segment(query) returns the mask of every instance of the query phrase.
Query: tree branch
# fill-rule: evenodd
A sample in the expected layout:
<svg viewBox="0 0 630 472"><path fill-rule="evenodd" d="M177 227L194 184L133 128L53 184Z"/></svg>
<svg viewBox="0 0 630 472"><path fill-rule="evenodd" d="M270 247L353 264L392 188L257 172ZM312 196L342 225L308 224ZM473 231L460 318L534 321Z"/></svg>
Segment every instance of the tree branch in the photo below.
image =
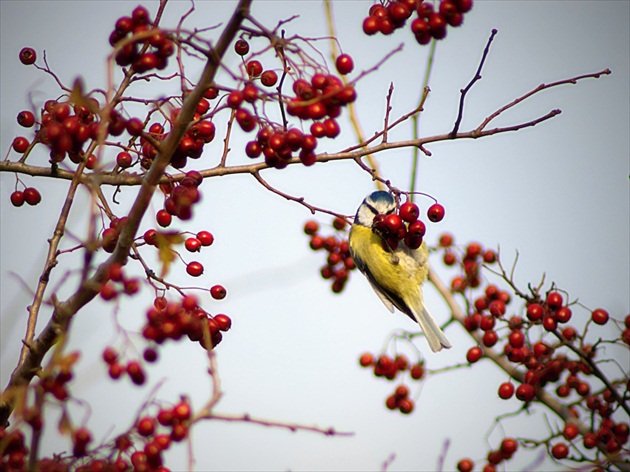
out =
<svg viewBox="0 0 630 472"><path fill-rule="evenodd" d="M194 115L196 107L205 92L209 88L213 81L221 60L237 33L241 23L248 11L252 0L240 0L233 14L208 58L199 82L187 97L168 137L163 141L161 149L148 172L135 183L142 185L129 213L127 222L121 232L115 250L109 258L99 266L94 275L84 282L67 300L56 305L50 320L42 332L33 342L24 361L16 368L0 398L0 424L5 425L16 403L11 390L29 383L39 368L43 357L55 343L60 335L66 332L73 315L98 295L100 285L106 280L109 266L115 263L124 264L127 259L141 220L148 207L156 187L159 183L170 160ZM101 180L100 174L93 177ZM76 173L68 172L71 176Z"/></svg>

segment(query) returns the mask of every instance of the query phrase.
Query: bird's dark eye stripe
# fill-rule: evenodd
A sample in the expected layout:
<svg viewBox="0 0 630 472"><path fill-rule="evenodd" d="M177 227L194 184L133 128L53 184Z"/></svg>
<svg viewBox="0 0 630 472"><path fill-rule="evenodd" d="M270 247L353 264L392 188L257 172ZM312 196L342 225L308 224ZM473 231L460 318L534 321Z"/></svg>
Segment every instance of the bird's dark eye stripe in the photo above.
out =
<svg viewBox="0 0 630 472"><path fill-rule="evenodd" d="M387 210L386 214L391 214L397 209L395 208L396 207L392 208L388 211Z"/></svg>
<svg viewBox="0 0 630 472"><path fill-rule="evenodd" d="M378 212L373 206L366 202L366 206L375 214L378 214Z"/></svg>

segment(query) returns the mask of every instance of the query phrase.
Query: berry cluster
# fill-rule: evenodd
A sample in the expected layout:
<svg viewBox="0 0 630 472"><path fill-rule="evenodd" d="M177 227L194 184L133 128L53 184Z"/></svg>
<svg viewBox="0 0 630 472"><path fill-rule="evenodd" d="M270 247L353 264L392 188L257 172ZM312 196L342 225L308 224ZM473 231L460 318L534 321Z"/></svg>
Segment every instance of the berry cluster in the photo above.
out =
<svg viewBox="0 0 630 472"><path fill-rule="evenodd" d="M202 98L197 106L195 115L193 116L194 123L186 132L186 133L179 143L170 161L170 165L179 170L188 164L188 158L195 159L199 159L203 153L204 145L213 141L216 133L216 128L213 122L208 119L203 119L204 115L208 112L210 105L206 98ZM142 136L140 140L141 152L141 164L144 169L148 169L157 155L157 149L147 137ZM167 136L163 125L159 123L152 123L149 128L149 136L159 142L164 140ZM176 120L181 108L175 108L171 114L170 121L172 123ZM142 123L137 119L131 119L138 121L140 130L142 130Z"/></svg>
<svg viewBox="0 0 630 472"><path fill-rule="evenodd" d="M428 44L432 38L441 39L446 38L446 27L451 26L460 26L464 21L464 13L471 11L473 0L441 0L436 12L432 2L417 0L391 0L385 5L378 3L370 7L369 16L363 20L363 32L369 36L379 33L386 35L392 34L396 30L403 27L415 12L417 16L411 23L411 31L419 44Z"/></svg>
<svg viewBox="0 0 630 472"><path fill-rule="evenodd" d="M496 470L496 466L507 460L511 459L514 454L518 449L518 442L513 438L508 438L503 439L498 449L490 451L487 455L486 459L487 461L483 469L484 472L493 472ZM463 458L457 464L457 470L460 472L472 472L474 468L474 462L469 458Z"/></svg>
<svg viewBox="0 0 630 472"><path fill-rule="evenodd" d="M484 249L478 242L472 242L467 245L463 253L458 253L455 249L453 236L448 233L443 233L439 239L439 247L444 249L443 256L443 261L446 266L460 266L463 270L463 274L453 278L451 282L451 289L455 292L462 293L468 288L476 288L481 284L480 271L483 264L491 264L495 263L497 259L497 255L495 251L491 249Z"/></svg>
<svg viewBox="0 0 630 472"><path fill-rule="evenodd" d="M482 341L484 346L491 347L497 343L498 337L495 327L497 320L502 320L507 310L507 306L511 300L510 294L508 292L501 290L495 285L488 285L485 290L484 294L475 299L474 304L475 312L464 319L464 326L468 331L473 333L480 329L483 333ZM509 337L516 347L521 347L524 340L524 335L517 327L522 322L514 316L509 322L514 328L514 334ZM474 348L469 351L469 356L475 360L468 359L471 363L479 359L477 352Z"/></svg>
<svg viewBox="0 0 630 472"><path fill-rule="evenodd" d="M173 215L183 221L192 219L192 206L200 201L201 195L198 189L203 179L201 175L198 171L193 170L186 173L186 175L179 183L175 184L171 183L159 185L166 197L164 201L164 209L157 212L156 217L157 224L163 227L168 227L171 223Z"/></svg>
<svg viewBox="0 0 630 472"><path fill-rule="evenodd" d="M115 57L116 63L120 66L131 66L135 72L143 73L153 69L163 70L167 65L167 59L175 52L173 43L166 34L158 29L152 29L151 21L149 13L143 6L138 6L132 12L131 17L125 16L121 17L116 21L114 29L110 35L109 40L110 45L116 47L121 45Z"/></svg>
<svg viewBox="0 0 630 472"><path fill-rule="evenodd" d="M383 377L389 380L394 380L399 374L403 375L404 372L408 372L410 379L416 381L422 379L425 375L424 363L420 362L410 365L408 358L402 354L392 357L386 354L382 354L377 357L370 353L364 353L359 357L359 362L362 367L372 367L373 372L376 377ZM385 404L388 409L393 410L398 410L404 414L408 414L412 412L415 405L413 400L409 396L410 392L408 386L401 384L395 388L393 393L387 397Z"/></svg>
<svg viewBox="0 0 630 472"><path fill-rule="evenodd" d="M327 280L332 280L332 291L339 294L344 288L349 276L349 272L355 269L355 264L350 254L349 245L347 239L340 238L334 235L326 236L319 234L319 224L312 220L305 222L304 229L305 234L310 235L310 246L312 250L325 250L328 254L326 259L326 263L320 270L321 276ZM341 217L335 217L333 220L333 228L339 232L344 230L347 224L345 219Z"/></svg>
<svg viewBox="0 0 630 472"><path fill-rule="evenodd" d="M0 470L17 471L26 470L26 460L29 450L27 446L26 446L24 434L19 430L7 431L5 427L0 426Z"/></svg>
<svg viewBox="0 0 630 472"><path fill-rule="evenodd" d="M300 130L296 128L291 128L287 130L279 129L273 130L269 127L264 127L259 130L255 140L249 141L246 145L245 151L247 156L251 158L256 158L263 155L267 164L276 168L282 168L286 166L289 160L293 157L293 153L299 151L299 158L304 165L309 166L315 163L315 155L314 150L317 145L317 138L311 134L305 134ZM237 111L237 121L239 115Z"/></svg>
<svg viewBox="0 0 630 472"><path fill-rule="evenodd" d="M187 399L183 398L171 408L165 407L160 409L155 416L146 415L139 418L136 423L133 431L118 437L115 442L115 447L119 453L114 465L117 470L128 470L131 463L133 470L166 470L163 465L163 452L169 449L173 442L180 442L187 438L192 415L191 406ZM145 445L143 447L133 443L134 431ZM95 470L93 467L85 470Z"/></svg>
<svg viewBox="0 0 630 472"><path fill-rule="evenodd" d="M17 123L26 128L30 128L37 124L39 125L35 138L35 142L41 142L50 149L50 162L57 163L62 161L67 157L74 163L78 163L85 159L87 168L94 168L96 164L96 157L92 155L86 156L82 153L83 146L88 140L97 138L101 127L97 119L100 105L96 99L86 98L84 103L71 103L67 101L48 100L44 104L40 120L36 121L34 114L27 110L21 111L17 117ZM19 153L25 153L28 149L30 144L27 138L19 136L13 140L13 149ZM107 129L107 132L120 134L124 128L120 129L120 125L116 119L118 115L114 112L115 117Z"/></svg>
<svg viewBox="0 0 630 472"><path fill-rule="evenodd" d="M127 220L127 217L120 218L114 218L110 220L109 227L103 230L101 237L101 245L104 251L110 253L114 251L118 241L121 232ZM114 271L122 268L113 268L112 271ZM118 279L113 281L119 281Z"/></svg>
<svg viewBox="0 0 630 472"><path fill-rule="evenodd" d="M15 190L10 196L11 203L16 207L22 206L25 202L31 206L35 206L41 202L41 195L39 191L35 188L31 187L26 187L23 191Z"/></svg>
<svg viewBox="0 0 630 472"><path fill-rule="evenodd" d="M123 268L120 264L112 264L108 270L108 281L102 284L100 290L100 295L102 299L107 301L116 298L121 291L127 295L132 295L137 293L140 288L140 284L137 278L127 278L124 273ZM116 285L120 286L117 289ZM114 228L107 228L111 230Z"/></svg>
<svg viewBox="0 0 630 472"><path fill-rule="evenodd" d="M383 248L387 251L392 251L396 249L401 240L410 249L417 249L421 246L426 230L426 225L419 218L420 211L417 205L410 201L408 201L399 206L398 213L387 215L376 215L373 224L373 230L383 238ZM428 208L427 217L433 222L438 222L442 220L444 216L444 207L438 203L435 203Z"/></svg>
<svg viewBox="0 0 630 472"><path fill-rule="evenodd" d="M248 79L241 89L232 90L228 95L226 102L228 107L234 110L234 118L244 132L251 132L258 128L256 139L248 142L245 149L246 155L252 159L263 156L267 165L276 168L284 168L295 153L304 165L310 166L315 163L315 149L319 138L334 138L340 134L340 127L336 119L341 113L342 108L356 100L356 91L352 85L344 85L340 78L334 75L317 72L308 80L301 78L296 79L292 86L294 96L281 101L288 115L296 117L303 121L312 120L310 135L295 127L277 126L267 122L256 113L255 107L261 97L261 93L254 83L258 79L266 88L276 85L278 78L277 73L272 70L264 70L261 61L243 59L244 68ZM354 66L352 59L348 54L341 54L335 62L339 74L344 75L352 71ZM240 39L234 44L237 55L244 56L249 53L249 45L246 40ZM252 106L252 111L246 108L247 104Z"/></svg>
<svg viewBox="0 0 630 472"><path fill-rule="evenodd" d="M456 27L462 25L464 14L472 9L472 0L441 0L437 11L435 11L433 2L417 0L390 0L384 5L380 3L370 6L369 15L363 22L363 30L366 35L372 35L379 33L386 35L392 34L395 30L403 27L407 21L415 12L417 16L410 24L411 30L419 44L424 45L429 43L432 38L439 40L446 36L448 26Z"/></svg>
<svg viewBox="0 0 630 472"><path fill-rule="evenodd" d="M188 295L183 298L181 303L169 302L163 297L157 297L154 301L154 305L147 312L147 322L142 330L142 334L145 339L161 345L166 339L179 340L182 336L186 336L192 341L198 342L205 349L214 349L222 340L222 332L228 331L231 326L231 320L226 314L219 314L212 316L198 306L196 297ZM225 290L220 284L211 288L211 294L216 298L221 298L225 296Z"/></svg>
<svg viewBox="0 0 630 472"><path fill-rule="evenodd" d="M79 352L73 352L63 356L62 356L57 360L53 371L41 376L39 383L40 387L44 393L48 393L60 401L66 401L70 396L66 385L73 377L72 369L79 357Z"/></svg>
<svg viewBox="0 0 630 472"><path fill-rule="evenodd" d="M146 375L143 366L139 361L133 360L128 361L126 364L121 364L119 354L113 347L106 347L102 354L102 358L108 366L108 375L114 380L118 380L122 375L127 374L135 385L143 385L146 379Z"/></svg>
<svg viewBox="0 0 630 472"><path fill-rule="evenodd" d="M480 343L467 351L467 361L471 364L480 360L486 350L493 349L513 365L512 380L501 383L498 388L498 396L505 401L514 397L526 404L540 400L542 392L553 383L556 397L565 404L570 396L569 409L571 415L561 431L554 434L545 442L552 457L558 460L568 458L570 448L578 448L578 436L584 450L602 450L609 454L616 454L628 443L629 424L613 419L613 414L628 395L619 391L623 388L630 391L630 385L615 384L613 389L596 380L603 375L594 367L598 348L585 340L585 330L579 330L568 324L573 318L573 313L563 294L553 288L543 295L536 289L529 295L516 291L525 301L524 316L507 314L511 298L509 293L492 284L487 284L480 295L474 296L473 288L481 288L480 269L483 263L494 263L497 259L496 252L485 250L477 243L469 243L463 251L455 249L452 235L446 234L440 237L439 244L443 251L443 259L446 265L459 267L463 273L452 278L451 287L454 293L469 294L468 313L462 321L463 325ZM588 323L604 326L611 318L606 310L598 308L591 311ZM484 470L491 471L506 458L503 449L489 453ZM589 431L585 433L572 422L578 420L581 414L588 416ZM458 466L460 470L472 470L472 460L463 459ZM625 332L630 329L630 314L625 321Z"/></svg>

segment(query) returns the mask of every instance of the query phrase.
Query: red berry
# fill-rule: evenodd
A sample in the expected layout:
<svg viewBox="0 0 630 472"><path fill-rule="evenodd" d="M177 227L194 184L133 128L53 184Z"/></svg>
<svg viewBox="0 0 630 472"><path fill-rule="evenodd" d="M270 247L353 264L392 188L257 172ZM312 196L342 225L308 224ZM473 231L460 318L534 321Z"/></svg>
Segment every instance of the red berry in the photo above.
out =
<svg viewBox="0 0 630 472"><path fill-rule="evenodd" d="M405 398L409 397L409 389L407 386L403 385L399 385L395 390L395 395L399 400Z"/></svg>
<svg viewBox="0 0 630 472"><path fill-rule="evenodd" d="M29 205L34 206L40 203L42 198L41 195L38 190L32 187L28 187L24 189L24 199Z"/></svg>
<svg viewBox="0 0 630 472"><path fill-rule="evenodd" d="M569 321L572 315L572 313L571 309L566 306L563 306L557 310L555 314L555 319L560 323L565 323Z"/></svg>
<svg viewBox="0 0 630 472"><path fill-rule="evenodd" d="M360 365L363 367L368 367L373 365L374 363L374 356L370 353L365 353L360 356L359 361Z"/></svg>
<svg viewBox="0 0 630 472"><path fill-rule="evenodd" d="M488 249L484 251L483 255L483 259L485 263L490 264L494 263L496 261L497 257L496 252L490 249Z"/></svg>
<svg viewBox="0 0 630 472"><path fill-rule="evenodd" d="M489 310L491 314L495 317L500 317L504 315L506 311L506 306L504 302L500 300L494 300L490 303L489 308Z"/></svg>
<svg viewBox="0 0 630 472"><path fill-rule="evenodd" d="M498 341L498 337L497 333L493 330L488 330L483 334L482 341L485 347L491 347L495 345Z"/></svg>
<svg viewBox="0 0 630 472"><path fill-rule="evenodd" d="M402 220L399 215L394 214L390 214L385 217L384 221L384 225L387 230L389 234L396 236L399 230L403 228L403 224Z"/></svg>
<svg viewBox="0 0 630 472"><path fill-rule="evenodd" d="M329 138L333 138L337 137L340 133L340 127L337 121L333 118L329 118L324 120L323 124L324 132L325 136Z"/></svg>
<svg viewBox="0 0 630 472"><path fill-rule="evenodd" d="M259 157L262 153L262 148L258 142L256 141L250 141L246 144L245 148L245 152L247 156L253 159Z"/></svg>
<svg viewBox="0 0 630 472"><path fill-rule="evenodd" d="M197 252L199 251L202 244L201 243L198 238L191 237L185 240L185 248L190 252Z"/></svg>
<svg viewBox="0 0 630 472"><path fill-rule="evenodd" d="M214 316L214 320L218 323L219 329L220 330L225 332L228 331L231 327L232 322L230 317L224 314L218 314Z"/></svg>
<svg viewBox="0 0 630 472"><path fill-rule="evenodd" d="M244 99L244 97L243 92L237 90L233 90L228 96L226 102L229 107L235 109L240 107Z"/></svg>
<svg viewBox="0 0 630 472"><path fill-rule="evenodd" d="M584 447L588 449L591 449L597 446L597 437L594 432L590 432L586 434L585 433L583 440Z"/></svg>
<svg viewBox="0 0 630 472"><path fill-rule="evenodd" d="M557 292L553 291L555 292L550 292L547 296L546 302L549 307L553 309L558 309L562 306L563 302L563 298L561 294Z"/></svg>
<svg viewBox="0 0 630 472"><path fill-rule="evenodd" d="M391 410L397 409L398 405L398 401L397 397L393 394L389 396L388 396L386 400L386 407Z"/></svg>
<svg viewBox="0 0 630 472"><path fill-rule="evenodd" d="M15 207L19 207L22 206L25 200L24 192L17 190L10 195L11 204L12 203Z"/></svg>
<svg viewBox="0 0 630 472"><path fill-rule="evenodd" d="M428 18L428 22L431 36L436 39L443 39L446 35L446 30L447 24L444 18L438 13L432 13Z"/></svg>
<svg viewBox="0 0 630 472"><path fill-rule="evenodd" d="M219 300L224 299L227 294L227 292L225 288L221 285L214 285L210 290L210 294L214 299Z"/></svg>
<svg viewBox="0 0 630 472"><path fill-rule="evenodd" d="M316 221L310 220L305 223L304 229L304 233L308 235L312 235L316 234L319 229L319 225Z"/></svg>
<svg viewBox="0 0 630 472"><path fill-rule="evenodd" d="M543 319L543 327L548 331L554 331L557 327L557 323L556 319L552 316L545 316Z"/></svg>
<svg viewBox="0 0 630 472"><path fill-rule="evenodd" d="M186 425L180 422L173 424L170 437L173 441L177 442L181 441L187 437L188 433L188 429Z"/></svg>
<svg viewBox="0 0 630 472"><path fill-rule="evenodd" d="M505 382L500 385L498 392L499 397L505 400L511 398L513 395L515 390L514 385L510 382Z"/></svg>
<svg viewBox="0 0 630 472"><path fill-rule="evenodd" d="M104 361L108 364L112 364L116 362L118 358L118 354L115 349L114 349L110 347L106 347L102 354L102 357Z"/></svg>
<svg viewBox="0 0 630 472"><path fill-rule="evenodd" d="M194 277L198 277L202 274L204 269L202 264L196 261L194 261L187 264L186 270L188 274Z"/></svg>
<svg viewBox="0 0 630 472"><path fill-rule="evenodd" d="M261 83L266 86L268 87L272 87L273 86L277 83L278 77L276 72L272 70L265 70L261 75Z"/></svg>
<svg viewBox="0 0 630 472"><path fill-rule="evenodd" d="M534 397L535 391L533 386L529 384L520 384L516 389L516 396L519 400L524 401L530 401Z"/></svg>
<svg viewBox="0 0 630 472"><path fill-rule="evenodd" d="M379 20L373 16L369 16L364 19L362 26L363 30L366 35L372 35L376 34L379 30Z"/></svg>
<svg viewBox="0 0 630 472"><path fill-rule="evenodd" d="M442 247L447 248L453 245L454 243L454 237L449 233L443 233L439 238L439 245Z"/></svg>
<svg viewBox="0 0 630 472"><path fill-rule="evenodd" d="M235 50L236 53L241 56L245 56L249 51L249 45L247 41L243 39L238 39L240 40L237 40L234 46Z"/></svg>
<svg viewBox="0 0 630 472"><path fill-rule="evenodd" d="M184 421L189 420L192 414L190 405L186 400L182 400L173 407L172 412L174 419L180 421Z"/></svg>
<svg viewBox="0 0 630 472"><path fill-rule="evenodd" d="M141 365L136 361L130 361L127 365L126 370L131 379L134 384L139 385L144 384L145 380L145 374L143 370Z"/></svg>
<svg viewBox="0 0 630 472"><path fill-rule="evenodd" d="M457 468L458 472L472 472L474 468L474 463L471 459L467 458L463 459L461 459L457 464Z"/></svg>
<svg viewBox="0 0 630 472"><path fill-rule="evenodd" d="M419 209L417 205L409 201L404 203L400 206L399 213L400 217L405 221L409 223L412 223L418 220L419 214Z"/></svg>
<svg viewBox="0 0 630 472"><path fill-rule="evenodd" d="M544 312L543 308L540 304L536 303L533 303L527 306L527 316L530 321L537 321L541 319L542 319Z"/></svg>
<svg viewBox="0 0 630 472"><path fill-rule="evenodd" d="M157 420L160 425L165 426L171 426L173 423L174 418L173 413L173 411L169 409L162 409L158 412L157 416Z"/></svg>
<svg viewBox="0 0 630 472"><path fill-rule="evenodd" d="M14 138L12 145L14 151L21 154L25 152L30 144L27 138L21 136L17 136L19 137Z"/></svg>
<svg viewBox="0 0 630 472"><path fill-rule="evenodd" d="M214 237L213 236L210 232L206 231L199 231L196 236L199 241L200 241L202 246L208 246L212 245L214 241Z"/></svg>
<svg viewBox="0 0 630 472"><path fill-rule="evenodd" d="M157 224L163 227L167 227L171 224L172 220L172 216L169 212L164 209L162 209L157 212L156 217Z"/></svg>
<svg viewBox="0 0 630 472"><path fill-rule="evenodd" d="M137 6L132 12L132 20L135 26L139 25L143 25L148 23L150 19L150 16L148 11L145 7L141 6Z"/></svg>
<svg viewBox="0 0 630 472"><path fill-rule="evenodd" d="M416 380L421 379L424 375L424 366L421 364L416 364L411 367L410 371L410 375L412 379Z"/></svg>
<svg viewBox="0 0 630 472"><path fill-rule="evenodd" d="M444 218L445 214L445 208L440 204L436 203L431 205L427 211L427 216L431 222L439 222Z"/></svg>
<svg viewBox="0 0 630 472"><path fill-rule="evenodd" d="M561 442L554 445L551 450L551 453L555 459L563 459L567 457L569 452L569 448L566 444Z"/></svg>
<svg viewBox="0 0 630 472"><path fill-rule="evenodd" d="M254 60L252 60L246 63L246 70L249 76L252 77L256 77L262 74L263 69L262 65L260 61Z"/></svg>
<svg viewBox="0 0 630 472"><path fill-rule="evenodd" d="M403 24L411 15L411 11L409 7L404 3L397 1L389 4L386 9L389 18L398 26Z"/></svg>
<svg viewBox="0 0 630 472"><path fill-rule="evenodd" d="M147 437L152 436L155 431L155 419L151 417L143 417L138 421L137 428L138 433L142 436Z"/></svg>
<svg viewBox="0 0 630 472"><path fill-rule="evenodd" d="M409 398L403 398L398 401L398 408L402 414L409 414L413 411L414 407L414 401Z"/></svg>
<svg viewBox="0 0 630 472"><path fill-rule="evenodd" d="M466 357L467 361L472 364L476 362L482 357L483 353L482 349L478 346L474 346L468 350Z"/></svg>
<svg viewBox="0 0 630 472"><path fill-rule="evenodd" d="M122 365L116 362L109 364L108 371L108 375L109 375L111 379L115 380L119 379L122 375L124 371L124 369Z"/></svg>
<svg viewBox="0 0 630 472"><path fill-rule="evenodd" d="M158 357L158 353L157 352L154 348L148 347L146 348L145 348L143 352L143 356L144 360L150 363L152 363L156 361Z"/></svg>
<svg viewBox="0 0 630 472"><path fill-rule="evenodd" d="M471 10L472 8L473 0L452 0L452 1L455 5L457 9L460 13L465 13Z"/></svg>
<svg viewBox="0 0 630 472"><path fill-rule="evenodd" d="M579 429L576 425L571 423L567 423L564 428L563 431L563 435L567 440L571 440L575 438L579 433Z"/></svg>
<svg viewBox="0 0 630 472"><path fill-rule="evenodd" d="M337 57L336 62L336 66L337 70L341 75L345 75L353 71L354 65L352 58L347 54L342 54Z"/></svg>
<svg viewBox="0 0 630 472"><path fill-rule="evenodd" d="M19 54L19 58L21 62L25 65L29 65L34 63L36 61L37 55L36 57L36 52L33 48L27 47L23 48L22 48Z"/></svg>
<svg viewBox="0 0 630 472"><path fill-rule="evenodd" d="M123 151L118 154L116 159L117 163L122 169L130 167L132 163L132 158L131 154L128 153Z"/></svg>
<svg viewBox="0 0 630 472"><path fill-rule="evenodd" d="M597 325L602 325L606 324L609 318L609 315L607 311L603 309L599 308L593 311L591 317L594 323L599 324Z"/></svg>
<svg viewBox="0 0 630 472"><path fill-rule="evenodd" d="M518 448L518 443L515 439L511 438L504 438L501 443L500 447L500 451L503 457L511 457L515 453Z"/></svg>
<svg viewBox="0 0 630 472"><path fill-rule="evenodd" d="M518 330L515 330L510 333L508 340L509 340L509 344L514 348L519 348L523 346L524 345L525 337L522 331Z"/></svg>
<svg viewBox="0 0 630 472"><path fill-rule="evenodd" d="M35 118L33 113L29 111L25 110L26 111L21 111L17 116L17 122L23 127L28 128L33 126L35 122Z"/></svg>

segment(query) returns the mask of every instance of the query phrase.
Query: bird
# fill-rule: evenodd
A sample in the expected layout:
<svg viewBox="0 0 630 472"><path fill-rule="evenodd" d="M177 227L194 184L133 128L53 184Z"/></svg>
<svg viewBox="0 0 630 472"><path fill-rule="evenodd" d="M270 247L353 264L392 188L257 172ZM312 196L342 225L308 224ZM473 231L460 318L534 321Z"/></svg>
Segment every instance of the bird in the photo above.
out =
<svg viewBox="0 0 630 472"><path fill-rule="evenodd" d="M374 227L374 216L395 214L397 207L395 200L391 193L383 190L377 190L366 196L358 209L349 233L349 249L356 266L365 276L378 296L392 314L395 307L418 323L427 340L432 351L435 352L453 347L444 333L424 305L421 285L426 280L428 273L428 250L424 242L416 249L410 249L404 244L400 244L394 249L388 248L382 237Z"/></svg>

